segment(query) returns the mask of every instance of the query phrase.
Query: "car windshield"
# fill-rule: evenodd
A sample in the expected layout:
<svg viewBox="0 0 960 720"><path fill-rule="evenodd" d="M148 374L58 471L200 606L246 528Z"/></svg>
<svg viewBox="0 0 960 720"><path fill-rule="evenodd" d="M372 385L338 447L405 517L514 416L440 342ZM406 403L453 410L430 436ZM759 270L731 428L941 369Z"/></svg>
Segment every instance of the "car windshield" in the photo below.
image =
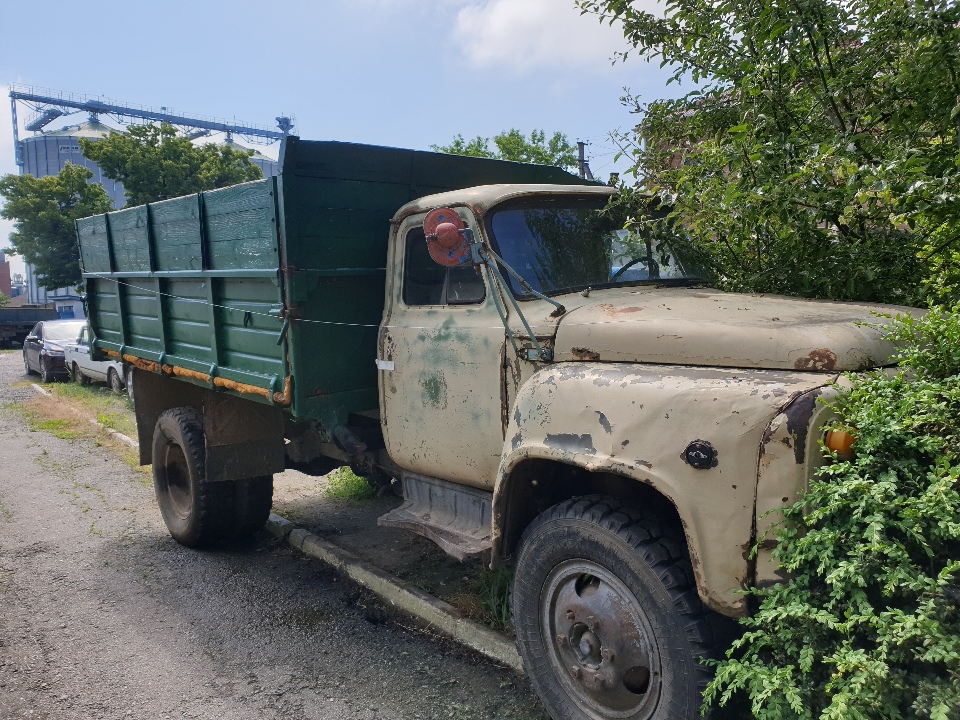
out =
<svg viewBox="0 0 960 720"><path fill-rule="evenodd" d="M82 322L74 323L51 323L43 325L43 336L45 341L64 342L75 341L84 323Z"/></svg>
<svg viewBox="0 0 960 720"><path fill-rule="evenodd" d="M499 254L534 289L549 296L583 289L642 283L681 284L704 281L707 277L689 261L683 263L676 257L670 239L627 231L612 215L601 212L607 203L606 197L576 198L562 197L557 199L541 198L501 205L490 214L488 228ZM510 281L514 294L521 297L530 294L511 276Z"/></svg>

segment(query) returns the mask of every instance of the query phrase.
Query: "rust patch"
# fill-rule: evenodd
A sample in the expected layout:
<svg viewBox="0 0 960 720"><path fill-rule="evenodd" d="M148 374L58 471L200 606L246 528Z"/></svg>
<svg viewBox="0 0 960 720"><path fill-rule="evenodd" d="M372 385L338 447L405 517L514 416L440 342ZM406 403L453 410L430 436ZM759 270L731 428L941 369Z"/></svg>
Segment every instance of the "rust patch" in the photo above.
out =
<svg viewBox="0 0 960 720"><path fill-rule="evenodd" d="M277 404L288 406L292 403L292 376L288 375L285 379L284 386L284 391L281 393L274 393L273 397L273 401Z"/></svg>
<svg viewBox="0 0 960 720"><path fill-rule="evenodd" d="M155 362L149 361L130 355L124 355L123 360L136 367L153 373L159 372L159 365ZM115 355L115 353L110 352L111 355Z"/></svg>
<svg viewBox="0 0 960 720"><path fill-rule="evenodd" d="M570 349L575 358L582 361L600 361L600 353L587 348L574 347Z"/></svg>
<svg viewBox="0 0 960 720"><path fill-rule="evenodd" d="M798 359L795 363L795 369L802 370L808 370L825 372L834 370L838 359L836 354L832 351L826 348L812 350L806 357Z"/></svg>
<svg viewBox="0 0 960 720"><path fill-rule="evenodd" d="M628 315L643 312L646 308L633 306L629 307L620 308L608 303L603 303L596 306L609 316L615 318L622 315Z"/></svg>

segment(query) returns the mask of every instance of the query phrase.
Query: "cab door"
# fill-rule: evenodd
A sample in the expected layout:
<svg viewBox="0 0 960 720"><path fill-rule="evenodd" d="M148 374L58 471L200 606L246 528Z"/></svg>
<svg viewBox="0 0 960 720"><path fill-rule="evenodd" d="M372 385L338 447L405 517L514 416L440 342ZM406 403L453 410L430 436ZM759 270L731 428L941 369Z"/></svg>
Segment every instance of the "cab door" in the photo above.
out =
<svg viewBox="0 0 960 720"><path fill-rule="evenodd" d="M380 379L381 419L387 448L394 462L408 470L485 489L493 488L503 444L504 430L502 399L505 332L483 276L471 266L448 268L435 264L429 255L423 229L423 214L404 220L391 244L389 267L398 268L388 283L385 314L379 337L378 360ZM469 215L461 210L461 216L469 227Z"/></svg>

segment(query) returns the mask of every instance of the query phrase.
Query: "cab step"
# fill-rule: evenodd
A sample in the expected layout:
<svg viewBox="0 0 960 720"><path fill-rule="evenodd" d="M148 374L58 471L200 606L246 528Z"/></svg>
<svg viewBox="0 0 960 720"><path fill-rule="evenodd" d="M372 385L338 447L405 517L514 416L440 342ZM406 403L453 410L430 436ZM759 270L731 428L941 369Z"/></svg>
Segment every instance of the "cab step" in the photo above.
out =
<svg viewBox="0 0 960 720"><path fill-rule="evenodd" d="M407 472L401 475L404 503L394 510L378 518L378 525L399 528L414 532L434 542L449 555L461 561L491 551L491 520L492 492L455 484L440 479Z"/></svg>

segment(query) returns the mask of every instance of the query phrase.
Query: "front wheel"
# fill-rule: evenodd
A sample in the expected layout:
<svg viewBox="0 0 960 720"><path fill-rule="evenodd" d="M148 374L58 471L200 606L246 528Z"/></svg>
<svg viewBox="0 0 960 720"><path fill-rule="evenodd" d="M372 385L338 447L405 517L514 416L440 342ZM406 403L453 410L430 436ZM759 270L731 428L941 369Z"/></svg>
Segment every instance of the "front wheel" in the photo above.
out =
<svg viewBox="0 0 960 720"><path fill-rule="evenodd" d="M683 543L669 537L637 511L608 498L593 496L565 501L544 512L525 531L518 556L511 605L519 650L532 683L551 716L560 720L659 720L699 717L703 691L710 676L700 659L716 654L713 631L697 593Z"/></svg>
<svg viewBox="0 0 960 720"><path fill-rule="evenodd" d="M205 472L205 446L202 416L195 408L182 407L168 410L160 415L155 428L152 451L154 484L157 498L164 521L172 537L187 547L200 547L212 545L227 538L233 518L234 484L230 482L208 482Z"/></svg>
<svg viewBox="0 0 960 720"><path fill-rule="evenodd" d="M54 373L48 368L45 358L41 357L40 362L40 374L42 382L46 384L54 381L55 377Z"/></svg>

